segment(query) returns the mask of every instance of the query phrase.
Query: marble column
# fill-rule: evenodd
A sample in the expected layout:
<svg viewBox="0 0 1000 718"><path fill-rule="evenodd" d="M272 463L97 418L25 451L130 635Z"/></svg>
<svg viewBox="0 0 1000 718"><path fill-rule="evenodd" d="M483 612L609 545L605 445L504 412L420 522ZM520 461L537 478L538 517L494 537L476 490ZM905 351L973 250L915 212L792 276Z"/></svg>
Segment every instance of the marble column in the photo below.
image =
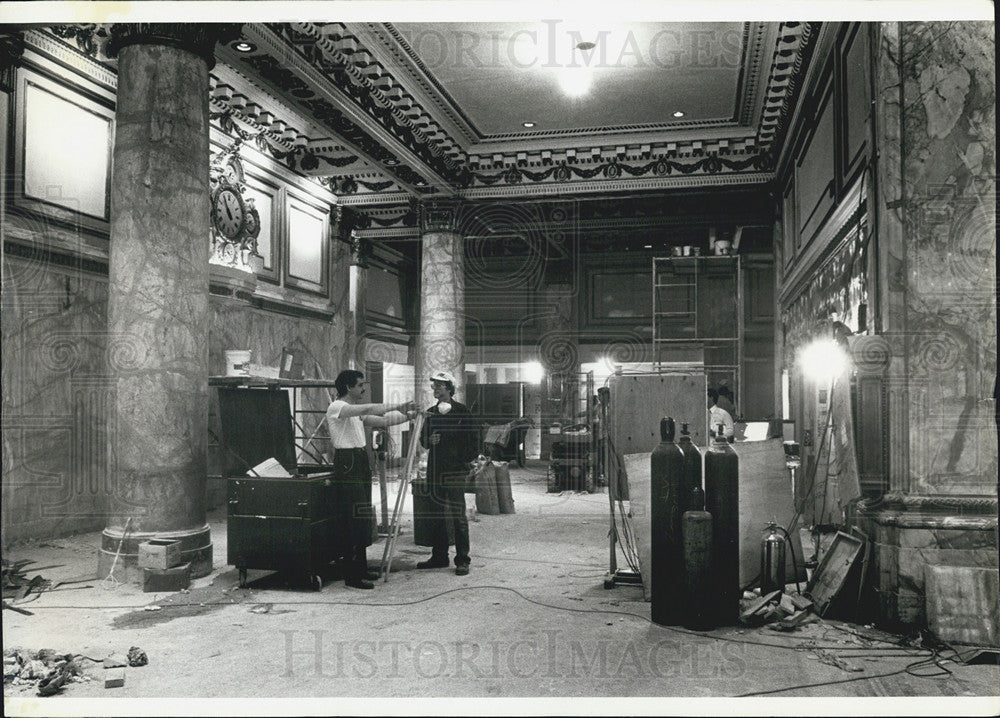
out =
<svg viewBox="0 0 1000 718"><path fill-rule="evenodd" d="M580 371L579 346L574 308L574 297L571 283L559 281L547 283L542 292L544 305L550 312L539 318L540 332L538 352L545 374L546 400L543 405L542 418L543 423L574 421L581 405L577 378Z"/></svg>
<svg viewBox="0 0 1000 718"><path fill-rule="evenodd" d="M114 26L107 54L118 57L118 86L112 184L108 312L112 400L108 442L112 497L99 555L99 577L106 577L113 567L117 578L135 581L142 575L137 566L138 544L153 537L180 541L182 562L191 564L191 576L206 576L212 569L212 542L206 519L206 451L208 404L209 141L208 74L218 33L232 33L232 26L130 24Z"/></svg>
<svg viewBox="0 0 1000 718"><path fill-rule="evenodd" d="M455 377L456 397L467 404L464 390L465 384L465 267L463 238L458 228L459 200L423 200L418 207L422 240L420 299L420 334L418 338L415 368L415 397L418 407L427 408L434 403L428 376L437 371L448 371Z"/></svg>

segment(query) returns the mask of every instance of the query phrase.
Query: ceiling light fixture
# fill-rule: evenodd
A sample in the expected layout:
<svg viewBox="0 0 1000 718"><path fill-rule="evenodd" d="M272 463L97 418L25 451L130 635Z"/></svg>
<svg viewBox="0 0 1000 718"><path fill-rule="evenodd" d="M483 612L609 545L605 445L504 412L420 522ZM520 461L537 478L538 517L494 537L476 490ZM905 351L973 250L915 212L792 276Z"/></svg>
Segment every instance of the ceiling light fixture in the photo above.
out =
<svg viewBox="0 0 1000 718"><path fill-rule="evenodd" d="M682 111L677 111L673 112L673 117L677 118L681 118L686 114Z"/></svg>
<svg viewBox="0 0 1000 718"><path fill-rule="evenodd" d="M524 128L528 128L529 129L535 127L535 122L530 121L526 121L522 123L522 124Z"/></svg>
<svg viewBox="0 0 1000 718"><path fill-rule="evenodd" d="M589 91L591 83L591 75L588 68L584 67L574 67L570 66L561 68L558 78L560 86L565 94L571 97L579 97L585 95Z"/></svg>
<svg viewBox="0 0 1000 718"><path fill-rule="evenodd" d="M256 46L246 41L237 41L232 45L233 49L239 52L243 53L247 53L252 52L256 50Z"/></svg>
<svg viewBox="0 0 1000 718"><path fill-rule="evenodd" d="M385 165L390 166L394 166L399 165L399 160L394 158L387 158L384 162Z"/></svg>

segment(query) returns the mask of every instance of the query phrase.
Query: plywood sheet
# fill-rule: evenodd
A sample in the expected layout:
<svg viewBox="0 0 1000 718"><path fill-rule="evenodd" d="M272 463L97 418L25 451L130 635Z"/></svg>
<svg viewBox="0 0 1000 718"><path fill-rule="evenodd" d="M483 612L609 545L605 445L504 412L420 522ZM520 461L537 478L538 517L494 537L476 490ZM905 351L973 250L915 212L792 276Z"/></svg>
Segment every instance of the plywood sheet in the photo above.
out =
<svg viewBox="0 0 1000 718"><path fill-rule="evenodd" d="M650 452L624 455L624 465L627 476L629 495L630 499L628 503L632 516L632 526L638 549L644 600L651 601L651 537L650 506L651 488L650 479L651 473Z"/></svg>
<svg viewBox="0 0 1000 718"><path fill-rule="evenodd" d="M804 578L804 559L797 528L789 525L795 514L791 489L791 479L786 465L782 439L776 438L755 442L738 442L731 445L739 457L739 499L740 579L741 585L748 585L760 572L761 541L767 522L774 520L789 532L801 578ZM786 544L786 582L795 581L793 561Z"/></svg>
<svg viewBox="0 0 1000 718"><path fill-rule="evenodd" d="M660 374L656 375L615 375L609 379L609 435L616 450L622 455L650 452L660 443L659 427L661 418L669 416L675 419L678 437L682 423L688 423L693 443L703 447L707 440L707 385L705 374Z"/></svg>
<svg viewBox="0 0 1000 718"><path fill-rule="evenodd" d="M739 496L740 531L740 583L745 586L757 576L760 569L760 543L766 525L772 518L789 531L801 581L805 579L803 554L798 532L788 525L794 514L790 480L785 463L782 440L778 438L765 441L732 444L740 459ZM650 511L650 452L628 454L624 456L633 522L642 574L645 599L649 601L651 536ZM792 559L786 548L786 582L796 581Z"/></svg>

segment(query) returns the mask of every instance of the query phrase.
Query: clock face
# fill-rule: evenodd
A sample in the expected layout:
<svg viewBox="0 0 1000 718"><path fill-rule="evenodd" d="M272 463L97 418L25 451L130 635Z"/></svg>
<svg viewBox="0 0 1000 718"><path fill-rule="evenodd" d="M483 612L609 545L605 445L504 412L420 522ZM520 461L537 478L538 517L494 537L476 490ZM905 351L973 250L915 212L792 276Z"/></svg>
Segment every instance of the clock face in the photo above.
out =
<svg viewBox="0 0 1000 718"><path fill-rule="evenodd" d="M226 163L223 170L223 177L232 185L238 185L243 183L244 179L244 175L241 163L235 157L231 157Z"/></svg>
<svg viewBox="0 0 1000 718"><path fill-rule="evenodd" d="M228 240L234 240L241 234L244 229L246 218L246 214L244 202L238 191L229 187L222 187L217 192L214 199L212 213L214 223L218 232Z"/></svg>

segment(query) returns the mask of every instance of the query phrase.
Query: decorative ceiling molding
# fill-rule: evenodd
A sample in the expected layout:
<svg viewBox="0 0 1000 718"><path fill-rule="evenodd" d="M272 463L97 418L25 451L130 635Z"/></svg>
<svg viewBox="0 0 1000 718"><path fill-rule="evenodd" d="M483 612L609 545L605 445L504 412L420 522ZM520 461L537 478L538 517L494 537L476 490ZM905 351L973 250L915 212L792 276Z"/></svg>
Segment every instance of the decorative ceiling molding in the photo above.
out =
<svg viewBox="0 0 1000 718"><path fill-rule="evenodd" d="M222 44L215 51L220 62L210 76L210 105L216 125L245 139L295 172L329 187L344 206L380 208L427 196L510 199L578 193L587 194L758 184L774 178L775 158L796 105L819 30L818 23L745 23L735 115L731 119L516 133L482 139L393 25L386 23L320 23L244 24L241 36L255 47L245 54ZM103 25L57 27L64 40L36 29L25 33L29 45L111 88L116 85L115 62L99 56L111 33Z"/></svg>
<svg viewBox="0 0 1000 718"><path fill-rule="evenodd" d="M689 129L750 127L756 112L756 99L758 92L758 71L773 31L773 23L749 22L743 24L740 84L735 115L731 117L696 121L671 120L667 122L573 129L536 130L528 132L485 134L478 130L407 42L398 28L390 23L369 23L365 25L366 37L371 38L370 46L387 53L387 64L405 73L410 81L417 84L421 95L436 111L434 119L440 121L444 116L465 141L465 147L472 153L478 144L512 141L516 142L564 137L577 138L587 136L602 137L638 132L672 132Z"/></svg>
<svg viewBox="0 0 1000 718"><path fill-rule="evenodd" d="M351 80L359 81L356 72L349 72L342 55L333 55L332 41L315 34L304 33L285 25L254 25L244 26L244 37L255 46L254 52L243 54L230 51L224 56L232 65L259 79L269 92L309 115L326 132L330 132L343 144L378 168L389 178L393 177L414 195L433 190L432 186L451 194L451 184L439 173L444 169L451 173L455 172L432 160L426 148L410 147L403 141L414 137L396 127L396 133L382 125L386 109L381 112L372 94Z"/></svg>
<svg viewBox="0 0 1000 718"><path fill-rule="evenodd" d="M584 181L573 183L546 182L531 184L529 193L523 186L497 186L468 189L461 192L460 196L465 199L517 198L549 196L584 195L633 191L672 190L684 188L715 187L738 185L763 184L774 180L774 171L770 172L755 172L736 175L727 174L711 175L701 175L650 179L630 179L607 181Z"/></svg>
<svg viewBox="0 0 1000 718"><path fill-rule="evenodd" d="M818 23L786 22L780 24L774 48L765 94L764 105L756 137L761 150L769 150L787 129L796 101L801 78L817 36Z"/></svg>
<svg viewBox="0 0 1000 718"><path fill-rule="evenodd" d="M349 29L355 31L368 41L368 49L383 67L390 67L406 74L406 90L417 102L418 106L435 108L435 119L447 126L448 134L459 139L459 144L463 149L476 141L478 135L471 123L449 103L444 100L438 84L405 41L396 27L391 23L365 23L358 26L346 25ZM402 88L402 80L394 79L398 86Z"/></svg>
<svg viewBox="0 0 1000 718"><path fill-rule="evenodd" d="M58 26L51 34L37 30L26 31L24 35L26 46L33 48L105 87L111 90L117 90L117 72L113 69L117 64L98 53L88 56L81 47L81 41L86 45L86 40L81 40L81 35L70 28L76 26ZM64 34L59 36L57 29ZM85 32L82 37L87 37Z"/></svg>

